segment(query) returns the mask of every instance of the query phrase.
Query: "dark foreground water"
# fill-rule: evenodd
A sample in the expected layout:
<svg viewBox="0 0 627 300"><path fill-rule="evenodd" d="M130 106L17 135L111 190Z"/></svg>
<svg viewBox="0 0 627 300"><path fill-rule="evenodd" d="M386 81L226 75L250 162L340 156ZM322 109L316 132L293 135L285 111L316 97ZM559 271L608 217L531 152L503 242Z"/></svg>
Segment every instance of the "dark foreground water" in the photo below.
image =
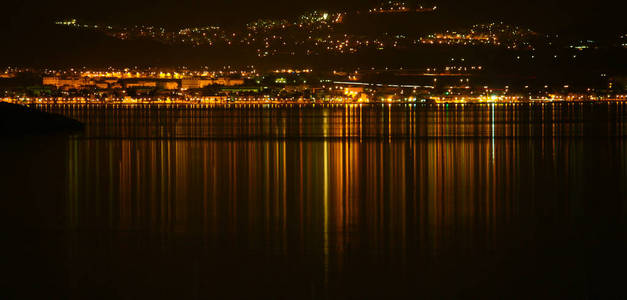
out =
<svg viewBox="0 0 627 300"><path fill-rule="evenodd" d="M32 299L251 299L480 298L624 298L627 260L627 104L549 104L545 105L387 106L239 106L204 108L117 108L68 106L44 108L88 123L84 135L35 137L0 141L0 179L4 260L1 298Z"/></svg>

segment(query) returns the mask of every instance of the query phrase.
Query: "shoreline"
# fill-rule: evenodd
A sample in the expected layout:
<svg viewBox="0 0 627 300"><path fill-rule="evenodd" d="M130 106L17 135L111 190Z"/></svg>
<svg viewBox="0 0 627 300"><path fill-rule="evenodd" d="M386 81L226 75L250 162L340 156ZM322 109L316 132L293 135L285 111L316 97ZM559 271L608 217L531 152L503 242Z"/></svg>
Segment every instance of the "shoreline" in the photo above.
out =
<svg viewBox="0 0 627 300"><path fill-rule="evenodd" d="M383 105L405 106L408 105L434 106L445 105L508 105L539 104L620 104L627 103L627 99L586 100L558 100L542 99L527 101L483 101L468 101L464 102L454 101L431 101L401 102L397 101L379 102L313 101L315 102L297 101L234 101L230 102L226 101L214 102L192 101L126 101L112 102L90 101L45 101L41 100L28 101L0 99L0 103L6 103L18 105L26 107L43 105L52 106L78 105L83 106L153 106L157 107L164 106L203 107L242 105L248 105L257 106L261 105L294 106L314 106L318 105L327 106Z"/></svg>

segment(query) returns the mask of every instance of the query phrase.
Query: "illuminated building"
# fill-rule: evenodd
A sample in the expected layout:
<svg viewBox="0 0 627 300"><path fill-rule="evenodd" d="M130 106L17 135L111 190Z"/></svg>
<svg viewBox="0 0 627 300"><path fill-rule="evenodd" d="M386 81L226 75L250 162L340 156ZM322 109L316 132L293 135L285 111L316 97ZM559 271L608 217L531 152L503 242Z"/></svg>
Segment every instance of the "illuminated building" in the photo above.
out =
<svg viewBox="0 0 627 300"><path fill-rule="evenodd" d="M78 89L87 86L93 86L94 82L86 78L64 78L53 76L47 76L43 78L43 85L54 86L58 88L71 88Z"/></svg>
<svg viewBox="0 0 627 300"><path fill-rule="evenodd" d="M182 79L181 82L181 88L185 90L192 89L200 89L210 85L214 84L214 80L208 79L186 78L188 79Z"/></svg>

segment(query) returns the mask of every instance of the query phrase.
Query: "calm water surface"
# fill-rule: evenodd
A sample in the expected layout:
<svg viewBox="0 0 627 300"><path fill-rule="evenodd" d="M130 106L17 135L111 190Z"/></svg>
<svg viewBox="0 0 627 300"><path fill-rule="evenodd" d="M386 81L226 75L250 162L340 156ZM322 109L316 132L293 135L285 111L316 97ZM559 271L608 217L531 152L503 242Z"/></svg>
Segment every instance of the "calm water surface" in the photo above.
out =
<svg viewBox="0 0 627 300"><path fill-rule="evenodd" d="M84 134L1 140L0 162L4 231L7 237L3 286L7 298L134 299L217 299L512 298L603 298L624 293L627 241L627 104L540 104L532 105L349 106L221 106L206 108L174 108L74 106L41 107L87 123Z"/></svg>

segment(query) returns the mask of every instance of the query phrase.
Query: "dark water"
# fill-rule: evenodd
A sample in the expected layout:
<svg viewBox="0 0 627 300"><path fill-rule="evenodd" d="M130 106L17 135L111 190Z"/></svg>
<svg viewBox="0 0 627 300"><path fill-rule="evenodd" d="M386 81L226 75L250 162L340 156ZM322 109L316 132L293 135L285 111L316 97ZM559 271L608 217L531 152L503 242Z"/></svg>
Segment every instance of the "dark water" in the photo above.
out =
<svg viewBox="0 0 627 300"><path fill-rule="evenodd" d="M42 107L87 122L86 133L74 137L58 136L2 140L0 164L5 261L2 298L139 299L214 299L515 298L603 298L624 296L627 241L627 104L549 104L545 105L355 106L240 106L199 108Z"/></svg>

